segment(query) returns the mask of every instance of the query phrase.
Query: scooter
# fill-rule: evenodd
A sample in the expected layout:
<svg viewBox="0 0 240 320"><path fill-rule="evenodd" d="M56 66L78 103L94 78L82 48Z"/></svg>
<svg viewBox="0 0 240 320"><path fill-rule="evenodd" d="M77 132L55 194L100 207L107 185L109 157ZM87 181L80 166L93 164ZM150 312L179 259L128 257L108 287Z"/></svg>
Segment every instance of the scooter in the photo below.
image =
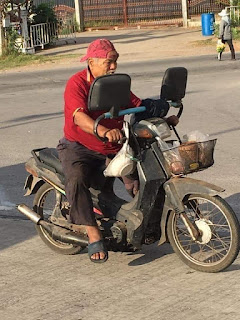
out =
<svg viewBox="0 0 240 320"><path fill-rule="evenodd" d="M160 245L168 241L177 255L190 267L196 270L206 272L219 272L230 266L237 257L239 250L239 223L233 210L218 194L224 191L221 187L188 177L190 173L208 168L213 164L213 152L216 141L212 140L205 142L194 142L187 144L182 142L175 128L170 128L163 118L152 118L139 121L131 127L131 136L133 148L135 152L135 158L140 187L135 197L129 202L117 197L113 191L114 177L104 177L103 172L104 168L97 168L93 175L90 188L97 222L107 245L108 249L125 251L141 249L142 245L156 242ZM26 163L25 167L29 175L26 180L25 187L27 196L34 194L33 210L24 204L18 205L18 210L35 223L39 235L46 245L58 253L69 255L76 254L88 246L88 238L84 225L81 230L69 220L69 204L65 196L64 183L64 177L56 149L52 148L32 149L32 156ZM102 110L102 114L95 122L95 135L99 122L104 118L113 118L121 115L132 114L146 110L145 106L122 110L121 107L127 106L129 101L131 80L127 74L114 74L96 78L92 85L89 96L88 106L90 110ZM161 97L174 106L179 108L178 117L182 115L183 107L182 100L185 95L187 79L187 69L180 67L167 69L162 80ZM174 130L177 139L170 139Z"/></svg>

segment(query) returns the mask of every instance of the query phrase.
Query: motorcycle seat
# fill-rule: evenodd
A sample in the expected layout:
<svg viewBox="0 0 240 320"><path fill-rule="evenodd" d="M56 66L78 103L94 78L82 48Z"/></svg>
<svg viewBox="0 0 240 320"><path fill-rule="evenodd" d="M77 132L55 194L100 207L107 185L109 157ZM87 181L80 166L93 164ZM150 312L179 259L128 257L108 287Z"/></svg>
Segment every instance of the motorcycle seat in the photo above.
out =
<svg viewBox="0 0 240 320"><path fill-rule="evenodd" d="M39 159L45 164L56 170L56 172L62 175L63 175L63 172L61 163L59 159L57 150L54 148L46 148L40 151L39 152Z"/></svg>
<svg viewBox="0 0 240 320"><path fill-rule="evenodd" d="M56 173L60 174L62 178L63 184L64 182L64 175L61 163L59 159L57 149L55 148L46 148L39 151L39 159L46 165L50 167L55 169ZM104 171L106 167L105 163L103 166L97 168L92 175L91 186L94 189L101 190L105 184L106 180L106 179L103 174L103 170Z"/></svg>

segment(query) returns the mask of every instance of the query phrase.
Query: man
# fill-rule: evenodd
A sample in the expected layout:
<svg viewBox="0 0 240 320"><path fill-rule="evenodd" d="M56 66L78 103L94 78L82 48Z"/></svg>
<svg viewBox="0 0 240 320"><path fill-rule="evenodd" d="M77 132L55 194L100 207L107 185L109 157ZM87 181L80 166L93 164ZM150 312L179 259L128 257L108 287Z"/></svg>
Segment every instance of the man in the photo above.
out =
<svg viewBox="0 0 240 320"><path fill-rule="evenodd" d="M60 140L59 144L57 148L62 165L65 179L66 196L71 206L70 213L70 217L73 224L85 226L89 240L88 251L91 262L104 262L108 259L108 254L101 238L101 234L98 228L93 211L93 206L89 189L89 183L91 175L93 169L101 165L105 162L107 155L113 155L117 153L121 147L117 142L123 137L121 132L123 117L102 120L98 128L98 134L102 137L108 137L108 142L104 143L95 137L93 132L94 120L104 112L89 112L87 107L88 95L91 84L95 78L101 76L115 72L117 67L117 60L119 55L111 42L106 39L97 39L90 44L87 50L87 54L81 59L81 62L87 61L87 68L77 73L71 77L67 83L64 95L65 103L64 111L65 115L64 138ZM137 107L141 105L142 101L131 92L129 107ZM165 117L169 107L162 107L162 113ZM173 117L172 121L175 125L178 121Z"/></svg>

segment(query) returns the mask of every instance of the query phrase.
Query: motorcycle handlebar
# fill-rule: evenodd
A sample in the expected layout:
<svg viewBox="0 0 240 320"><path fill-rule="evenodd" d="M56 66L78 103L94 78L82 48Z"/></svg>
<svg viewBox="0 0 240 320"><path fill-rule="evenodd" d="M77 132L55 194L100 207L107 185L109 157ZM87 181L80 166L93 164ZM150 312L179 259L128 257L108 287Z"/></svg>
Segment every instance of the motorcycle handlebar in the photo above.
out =
<svg viewBox="0 0 240 320"><path fill-rule="evenodd" d="M113 116L111 112L107 112L103 114L96 119L94 125L94 130L93 130L96 137L100 140L104 142L108 142L108 138L99 136L97 130L99 123L102 119L109 119L113 118ZM133 114L146 111L146 107L142 106L139 107L131 108L119 111L118 116L122 116L130 114ZM179 118L181 117L183 110L183 106L181 102L170 102L169 105L176 108L180 108L179 109L177 116Z"/></svg>
<svg viewBox="0 0 240 320"><path fill-rule="evenodd" d="M179 110L177 116L179 119L181 117L183 110L183 106L181 102L181 107L180 105Z"/></svg>

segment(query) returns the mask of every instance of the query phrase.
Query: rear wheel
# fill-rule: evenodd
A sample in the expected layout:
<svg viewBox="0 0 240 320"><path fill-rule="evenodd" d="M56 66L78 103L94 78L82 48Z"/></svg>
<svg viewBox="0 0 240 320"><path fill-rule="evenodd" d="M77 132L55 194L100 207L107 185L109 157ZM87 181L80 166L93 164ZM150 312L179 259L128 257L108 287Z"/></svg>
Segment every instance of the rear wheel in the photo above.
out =
<svg viewBox="0 0 240 320"><path fill-rule="evenodd" d="M198 195L190 195L186 202L184 204L186 213L191 222L195 224L200 232L200 235L196 241L192 239L180 216L173 212L170 213L167 229L169 240L176 254L190 267L199 271L208 272L219 272L230 266L237 257L239 250L239 238L240 234L239 229L239 223L233 210L220 196L211 196L203 194Z"/></svg>
<svg viewBox="0 0 240 320"><path fill-rule="evenodd" d="M44 183L39 189L35 195L34 199L33 204L34 211L38 213L45 221L49 221L49 219L52 215L53 211L57 204L56 197L60 193L47 183ZM64 243L58 240L54 240L46 230L41 226L37 224L36 228L39 235L46 245L56 252L61 254L68 255L73 255L78 253L85 248L71 244Z"/></svg>

